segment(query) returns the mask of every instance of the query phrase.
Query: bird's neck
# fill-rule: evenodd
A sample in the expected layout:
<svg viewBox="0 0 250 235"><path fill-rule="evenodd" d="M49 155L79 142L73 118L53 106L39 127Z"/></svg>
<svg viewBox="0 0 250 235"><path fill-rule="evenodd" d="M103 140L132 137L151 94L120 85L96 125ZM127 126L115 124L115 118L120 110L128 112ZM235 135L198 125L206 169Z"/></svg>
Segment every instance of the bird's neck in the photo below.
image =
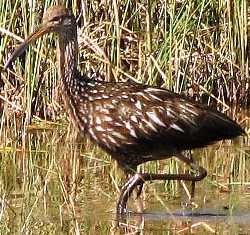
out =
<svg viewBox="0 0 250 235"><path fill-rule="evenodd" d="M78 58L78 46L76 34L76 30L73 32L67 32L59 34L59 53L58 51L59 59L59 75L61 82L61 91L62 97L67 108L72 121L75 126L76 127L82 130L85 128L81 125L81 121L79 118L77 110L77 99L79 92L80 87L79 84L79 74L77 70Z"/></svg>
<svg viewBox="0 0 250 235"><path fill-rule="evenodd" d="M59 67L60 65L59 72L60 70L59 75L62 82L63 87L67 89L67 87L73 87L76 82L77 82L77 78L76 73L77 75L78 54L78 43L76 38L76 32L65 32L60 35L59 40Z"/></svg>

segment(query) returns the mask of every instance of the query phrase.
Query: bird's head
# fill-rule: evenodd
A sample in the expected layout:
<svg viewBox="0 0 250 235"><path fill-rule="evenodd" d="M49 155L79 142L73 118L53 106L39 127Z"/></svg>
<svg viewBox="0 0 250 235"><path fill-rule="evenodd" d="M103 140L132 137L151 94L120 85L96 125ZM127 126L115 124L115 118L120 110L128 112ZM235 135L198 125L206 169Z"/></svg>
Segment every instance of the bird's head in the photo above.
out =
<svg viewBox="0 0 250 235"><path fill-rule="evenodd" d="M75 18L71 10L67 9L63 6L53 6L48 9L44 15L42 24L32 33L28 36L25 40L14 52L8 60L5 65L5 69L7 69L13 61L15 61L26 49L30 43L41 37L45 34L50 32L65 33L70 32L70 31L75 29L76 23Z"/></svg>
<svg viewBox="0 0 250 235"><path fill-rule="evenodd" d="M50 32L64 32L69 30L76 25L74 14L73 15L71 10L67 9L63 6L51 6L46 12L43 18L43 22L41 26L37 29L43 34L41 35L45 34L42 32L45 31L45 33ZM35 31L33 34L36 33Z"/></svg>

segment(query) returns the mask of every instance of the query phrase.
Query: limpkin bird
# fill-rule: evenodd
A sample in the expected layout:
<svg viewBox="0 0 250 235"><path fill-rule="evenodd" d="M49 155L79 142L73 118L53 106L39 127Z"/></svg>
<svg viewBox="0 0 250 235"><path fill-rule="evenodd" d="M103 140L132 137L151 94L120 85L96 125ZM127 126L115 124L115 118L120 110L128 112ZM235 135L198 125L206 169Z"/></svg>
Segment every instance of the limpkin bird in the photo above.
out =
<svg viewBox="0 0 250 235"><path fill-rule="evenodd" d="M18 47L6 63L6 69L15 59L21 55L31 42L47 33L54 32L59 35L59 77L61 81L61 90L65 104L71 119L82 134L111 155L126 172L132 175L126 184L122 187L120 197L117 204L117 213L125 212L128 199L134 189L138 190L138 196L145 181L154 180L185 180L192 181L194 190L194 182L203 179L207 174L205 169L195 164L193 160L183 155L181 151L202 147L220 140L234 138L244 133L243 129L235 122L222 113L212 110L208 107L193 101L186 97L161 88L128 82L108 82L82 75L77 71L78 57L77 26L75 18L71 11L62 6L55 6L48 9L43 19L43 23ZM174 156L183 161L196 171L196 174L161 174L135 173L138 165L152 160L166 159Z"/></svg>

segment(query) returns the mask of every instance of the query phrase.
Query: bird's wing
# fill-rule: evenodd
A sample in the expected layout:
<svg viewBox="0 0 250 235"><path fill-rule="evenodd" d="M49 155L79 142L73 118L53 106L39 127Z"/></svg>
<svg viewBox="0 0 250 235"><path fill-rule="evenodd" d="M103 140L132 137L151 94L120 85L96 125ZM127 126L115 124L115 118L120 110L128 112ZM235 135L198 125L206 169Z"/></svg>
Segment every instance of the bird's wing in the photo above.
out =
<svg viewBox="0 0 250 235"><path fill-rule="evenodd" d="M127 90L124 84L121 93L117 87L109 88L105 87L105 90L98 89L100 93L95 96L91 96L88 109L90 113L88 115L89 121L88 126L90 127L88 131L91 138L95 141L100 142L104 141L103 145L110 146L114 146L118 147L123 145L136 144L140 143L144 141L150 142L150 139L154 141L159 138L179 136L187 136L191 135L192 131L198 128L197 121L201 111L199 107L194 105L176 94L162 89L138 85L136 88L134 84L131 87L127 84Z"/></svg>
<svg viewBox="0 0 250 235"><path fill-rule="evenodd" d="M120 84L118 83L111 86L103 85L97 89L89 92L94 93L89 96L89 102L87 102L88 118L88 134L92 140L108 151L127 151L145 154L150 153L154 154L159 149L164 149L163 154L169 150L170 154L174 149L181 150L204 146L214 141L224 138L223 131L227 129L227 122L233 122L224 115L217 112L212 111L205 106L203 106L184 97L164 89L132 84Z"/></svg>

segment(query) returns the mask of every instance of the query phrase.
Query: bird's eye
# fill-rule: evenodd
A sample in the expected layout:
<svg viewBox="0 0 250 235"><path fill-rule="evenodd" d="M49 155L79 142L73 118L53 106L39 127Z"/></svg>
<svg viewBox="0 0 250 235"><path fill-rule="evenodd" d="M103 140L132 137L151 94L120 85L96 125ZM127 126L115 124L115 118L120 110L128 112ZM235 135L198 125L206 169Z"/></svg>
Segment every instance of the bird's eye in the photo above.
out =
<svg viewBox="0 0 250 235"><path fill-rule="evenodd" d="M60 16L56 16L52 18L51 21L56 21L61 22L61 18L62 19Z"/></svg>

